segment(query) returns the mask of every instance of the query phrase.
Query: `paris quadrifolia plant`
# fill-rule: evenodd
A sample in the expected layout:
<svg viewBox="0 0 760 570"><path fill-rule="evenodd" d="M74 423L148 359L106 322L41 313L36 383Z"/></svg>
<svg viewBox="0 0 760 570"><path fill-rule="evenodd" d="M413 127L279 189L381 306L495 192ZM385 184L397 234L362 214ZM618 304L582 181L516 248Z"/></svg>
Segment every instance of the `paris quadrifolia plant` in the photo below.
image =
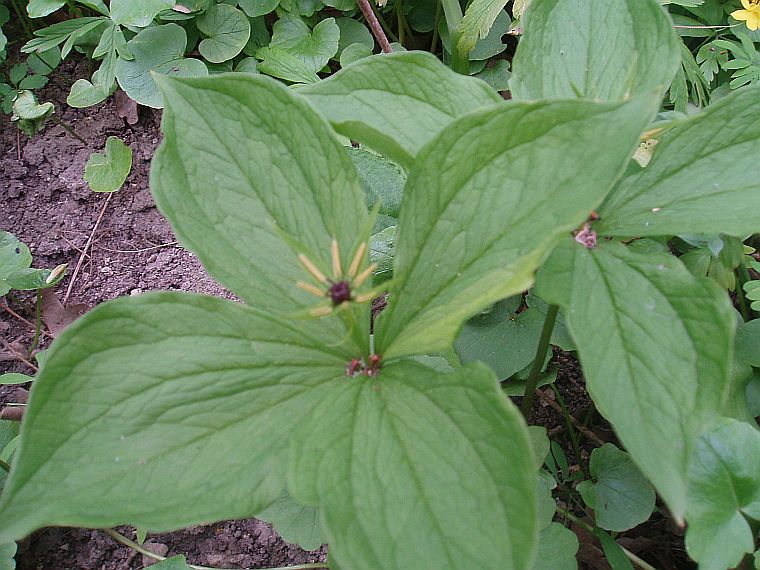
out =
<svg viewBox="0 0 760 570"><path fill-rule="evenodd" d="M0 505L0 543L16 540L45 525L104 527L128 524L155 531L255 515L284 497L315 512L330 551L331 569L529 569L555 552L538 473L545 449L486 365L458 362L450 349L464 322L484 308L528 289L561 310L579 355L594 402L675 520L688 523L688 553L707 568L728 568L754 549L753 519L760 519L760 436L748 411L744 389L750 375L733 373L733 340L737 319L726 292L708 278L693 276L666 246L670 237L692 233L744 236L760 230L760 184L755 167L760 147L760 91L742 88L690 118L667 122L657 115L679 62L678 42L668 16L656 0L533 0L523 20L525 33L515 58L511 101L503 101L486 83L453 73L428 53L409 52L369 57L318 83L291 90L264 76L232 74L180 79L156 77L165 103L162 144L153 161L150 188L181 242L243 303L181 292L150 293L105 303L74 323L55 341L31 395L19 445ZM345 136L400 164L408 174L397 229L392 281L376 285L368 251L374 223ZM658 139L648 167L631 160L642 139ZM371 299L386 291L388 305L371 323ZM592 29L601 9L605 26ZM561 14L573 12L573 30Z"/></svg>

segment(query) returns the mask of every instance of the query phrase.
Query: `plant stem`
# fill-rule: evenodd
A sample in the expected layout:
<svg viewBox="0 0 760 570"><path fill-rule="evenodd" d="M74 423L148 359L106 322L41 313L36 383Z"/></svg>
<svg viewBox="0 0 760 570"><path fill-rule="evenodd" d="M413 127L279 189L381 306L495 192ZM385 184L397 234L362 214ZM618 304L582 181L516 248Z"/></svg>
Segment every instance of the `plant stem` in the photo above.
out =
<svg viewBox="0 0 760 570"><path fill-rule="evenodd" d="M150 551L116 531L112 529L102 529L103 532L111 537L118 542L136 551L141 554L149 557L160 562L167 558L154 553ZM321 569L329 569L328 563L309 563L305 564L265 569L268 570L298 570ZM189 567L195 570L237 570L235 569L215 568L204 566L188 564Z"/></svg>
<svg viewBox="0 0 760 570"><path fill-rule="evenodd" d="M749 321L754 316L750 307L748 307L744 293L743 287L746 282L750 281L750 277L747 268L742 260L739 266L736 270L737 280L736 291L741 313L744 321Z"/></svg>
<svg viewBox="0 0 760 570"><path fill-rule="evenodd" d="M558 506L555 509L557 513L578 525L588 532L594 534L594 527L577 517L568 511ZM643 570L657 570L657 569L624 547L619 544L618 545L629 560L638 566Z"/></svg>
<svg viewBox="0 0 760 570"><path fill-rule="evenodd" d="M19 7L17 0L12 0L11 3L23 28L29 40L34 37L33 30L28 20L28 17Z"/></svg>
<svg viewBox="0 0 760 570"><path fill-rule="evenodd" d="M405 30L402 19L403 9L403 0L396 0L395 7L396 14L397 18L397 22L399 43L402 45L404 44L405 36Z"/></svg>
<svg viewBox="0 0 760 570"><path fill-rule="evenodd" d="M531 413L533 402L545 356L549 347L551 336L559 309L558 305L549 305L545 318L533 365L530 371L525 390L524 397L521 408L522 412L527 422Z"/></svg>
<svg viewBox="0 0 760 570"><path fill-rule="evenodd" d="M436 3L436 9L434 21L434 28L432 34L430 49L429 51L434 54L437 46L438 34L439 27L440 21L442 14L442 5L440 0Z"/></svg>
<svg viewBox="0 0 760 570"><path fill-rule="evenodd" d="M84 146L88 148L90 147L89 143L85 140L79 135L68 125L62 121L54 115L50 115L50 119L54 122L60 126L71 135L81 142Z"/></svg>
<svg viewBox="0 0 760 570"><path fill-rule="evenodd" d="M392 53L392 49L387 37L374 12L370 4L369 0L356 0L363 14L369 25L372 32L384 53Z"/></svg>
<svg viewBox="0 0 760 570"><path fill-rule="evenodd" d="M380 22L381 26L387 35L390 40L394 42L398 42L398 38L393 32L391 28L384 18L382 14L378 9L374 3L375 2L370 2L370 6L375 16L378 20Z"/></svg>
<svg viewBox="0 0 760 570"><path fill-rule="evenodd" d="M41 289L37 289L36 306L36 312L35 333L33 341L29 349L28 356L30 359L34 351L38 346L41 333L41 308L42 298Z"/></svg>
<svg viewBox="0 0 760 570"><path fill-rule="evenodd" d="M1 469L7 472L10 472L10 465L6 462L5 461L0 459L0 469Z"/></svg>
<svg viewBox="0 0 760 570"><path fill-rule="evenodd" d="M462 10L458 0L441 0L442 5L450 36L451 44L452 69L456 72L465 75L469 75L469 60L467 54L460 51L458 47L460 36L459 28L463 17Z"/></svg>

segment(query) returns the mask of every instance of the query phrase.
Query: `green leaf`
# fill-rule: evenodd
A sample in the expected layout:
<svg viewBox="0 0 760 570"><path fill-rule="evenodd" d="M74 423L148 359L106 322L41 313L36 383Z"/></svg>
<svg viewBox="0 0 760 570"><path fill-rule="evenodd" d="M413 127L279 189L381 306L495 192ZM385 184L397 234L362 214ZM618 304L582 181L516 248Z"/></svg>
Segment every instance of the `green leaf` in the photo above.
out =
<svg viewBox="0 0 760 570"><path fill-rule="evenodd" d="M620 440L641 470L654 485L677 519L682 519L686 503L686 469L690 451L705 423L721 409L728 390L728 374L735 318L725 293L710 281L693 277L676 258L668 254L634 253L617 243L606 242L590 250L567 238L542 268L537 281L537 293L544 299L564 308L568 326L577 345L589 392L598 410L613 425Z"/></svg>
<svg viewBox="0 0 760 570"><path fill-rule="evenodd" d="M760 368L760 319L755 319L740 324L736 332L736 339L735 348L737 357L743 362L752 366Z"/></svg>
<svg viewBox="0 0 760 570"><path fill-rule="evenodd" d="M372 56L372 48L360 43L356 43L348 46L340 52L340 56L339 61L342 69L361 59Z"/></svg>
<svg viewBox="0 0 760 570"><path fill-rule="evenodd" d="M29 0L27 11L31 18L38 18L46 16L64 6L65 2L64 0Z"/></svg>
<svg viewBox="0 0 760 570"><path fill-rule="evenodd" d="M625 103L600 105L582 101L561 101L534 103L513 102L475 112L452 123L421 151L408 178L399 226L399 241L393 276L400 281L390 305L379 317L376 346L385 357L447 349L464 321L487 305L529 288L534 272L548 250L560 236L578 226L599 203L624 168L642 130L652 116L654 99L648 96Z"/></svg>
<svg viewBox="0 0 760 570"><path fill-rule="evenodd" d="M46 51L31 53L27 58L26 63L33 72L39 75L48 75L61 63L61 51L57 48L52 48Z"/></svg>
<svg viewBox="0 0 760 570"><path fill-rule="evenodd" d="M0 296L5 296L12 288L7 281L20 271L29 268L32 262L32 256L28 247L17 239L14 234L0 230Z"/></svg>
<svg viewBox="0 0 760 570"><path fill-rule="evenodd" d="M30 75L21 80L19 84L19 89L26 90L31 90L38 89L45 86L48 82L48 78L44 76L40 75Z"/></svg>
<svg viewBox="0 0 760 570"><path fill-rule="evenodd" d="M599 209L601 219L596 229L604 234L646 236L694 233L713 234L722 233L742 237L760 230L760 223L756 214L760 206L760 182L757 178L755 157L760 153L760 123L756 119L760 112L759 89L753 87L736 92L726 97L662 135L650 164L638 173L624 178Z"/></svg>
<svg viewBox="0 0 760 570"><path fill-rule="evenodd" d="M108 98L115 89L115 85L110 89L105 89L97 85L97 78L98 70L93 76L93 80L96 84L95 85L86 79L79 79L71 86L71 90L66 100L67 104L72 107L79 108L86 108L97 104Z"/></svg>
<svg viewBox="0 0 760 570"><path fill-rule="evenodd" d="M460 25L460 38L458 44L458 48L464 52L469 52L474 49L478 40L487 37L495 21L503 12L508 0L474 0L468 6Z"/></svg>
<svg viewBox="0 0 760 570"><path fill-rule="evenodd" d="M539 544L536 558L530 570L577 570L576 555L579 545L576 534L559 523L553 523L542 530L539 536Z"/></svg>
<svg viewBox="0 0 760 570"><path fill-rule="evenodd" d="M319 22L311 32L305 22L299 18L287 15L277 21L274 25L272 39L269 45L258 50L256 56L263 61L259 65L260 71L285 80L298 83L313 83L319 80L316 73L322 69L337 52L340 32L334 18L328 18Z"/></svg>
<svg viewBox="0 0 760 570"><path fill-rule="evenodd" d="M285 541L297 545L303 549L309 551L317 550L326 540L320 521L319 510L314 507L309 507L298 504L286 492L280 499L261 512L256 514L256 518L271 523Z"/></svg>
<svg viewBox="0 0 760 570"><path fill-rule="evenodd" d="M197 28L206 38L199 43L198 50L205 59L213 63L221 63L232 59L242 51L250 38L251 28L249 21L245 14L234 7L227 4L215 4L200 18L196 22Z"/></svg>
<svg viewBox="0 0 760 570"><path fill-rule="evenodd" d="M741 561L744 554L754 552L754 534L745 515L757 520L760 516L760 432L749 424L726 418L722 418L713 423L699 438L689 466L689 499L686 515L689 524L686 536L686 544L690 557L699 562L700 570L722 570L736 567Z"/></svg>
<svg viewBox="0 0 760 570"><path fill-rule="evenodd" d="M648 519L655 505L655 491L627 454L608 442L591 453L590 470L593 481L583 481L575 487L580 493L585 503L594 510L596 524L603 529L611 531L624 531L635 527Z"/></svg>
<svg viewBox="0 0 760 570"><path fill-rule="evenodd" d="M131 27L143 28L149 25L156 15L163 10L172 8L175 3L175 0L111 0L110 5L110 18L116 24Z"/></svg>
<svg viewBox="0 0 760 570"><path fill-rule="evenodd" d="M509 90L509 80L511 76L509 61L505 60L499 59L491 67L487 67L475 76L489 84L495 91L505 91Z"/></svg>
<svg viewBox="0 0 760 570"><path fill-rule="evenodd" d="M276 9L280 2L280 0L238 0L238 5L249 17L253 18L265 15L270 13Z"/></svg>
<svg viewBox="0 0 760 570"><path fill-rule="evenodd" d="M599 540L602 546L606 558L612 570L634 570L634 568L628 559L620 546L610 535L600 528L596 528L593 533Z"/></svg>
<svg viewBox="0 0 760 570"><path fill-rule="evenodd" d="M536 540L535 501L536 474L526 427L515 407L500 392L492 372L477 364L444 375L413 361L400 361L384 366L378 378L348 378L331 386L294 436L290 455L289 486L295 498L308 504L321 503L331 554L341 567L350 568L497 568L505 570L524 568L532 558Z"/></svg>
<svg viewBox="0 0 760 570"><path fill-rule="evenodd" d="M647 94L658 88L661 93L670 85L680 60L678 38L666 13L656 0L534 0L524 19L524 32L513 61L512 94L516 99L533 99L547 97L579 97L597 100L620 100L639 94Z"/></svg>
<svg viewBox="0 0 760 570"><path fill-rule="evenodd" d="M382 54L363 59L340 71L324 81L298 89L298 94L306 97L332 124L339 133L365 144L408 169L411 165L418 150L446 125L456 118L482 107L502 102L501 98L484 83L455 73L446 67L432 54L421 52L403 52L391 54Z"/></svg>
<svg viewBox="0 0 760 570"><path fill-rule="evenodd" d="M111 136L107 139L104 153L92 153L85 166L84 178L93 192L115 192L123 185L132 167L132 150L117 137Z"/></svg>
<svg viewBox="0 0 760 570"><path fill-rule="evenodd" d="M537 309L529 309L516 315L513 302L514 296L498 303L486 314L476 316L466 322L453 345L463 364L477 360L483 362L493 369L499 379L509 378L533 362L545 316Z"/></svg>
<svg viewBox="0 0 760 570"><path fill-rule="evenodd" d="M357 171L361 183L366 195L367 208L371 211L379 201L378 214L392 218L398 218L406 180L406 175L399 166L381 156L369 151L358 148L347 148L348 152Z"/></svg>
<svg viewBox="0 0 760 570"><path fill-rule="evenodd" d="M340 31L340 35L337 56L339 57L349 45L360 44L369 49L371 53L375 45L375 41L369 29L363 24L351 18L344 17L335 19ZM353 3L355 0L349 0Z"/></svg>
<svg viewBox="0 0 760 570"><path fill-rule="evenodd" d="M0 456L6 463L10 463L10 457L13 452L14 444L17 440L19 432L20 422L0 420ZM0 469L0 492L4 488L8 475L5 470ZM2 552L2 546L0 546L0 552ZM12 559L13 554L10 555ZM0 554L0 561L2 557Z"/></svg>
<svg viewBox="0 0 760 570"><path fill-rule="evenodd" d="M393 272L393 259L395 255L396 243L396 225L389 226L372 235L370 243L370 258L372 263L376 263L377 267L373 273L373 284L378 285L392 278Z"/></svg>
<svg viewBox="0 0 760 570"><path fill-rule="evenodd" d="M143 105L160 109L163 105L161 95L151 73L180 77L194 77L207 75L208 71L204 63L200 60L184 57L187 41L186 31L177 24L167 24L144 29L126 44L134 57L133 61L119 58L116 64L116 76L121 87L130 98Z"/></svg>
<svg viewBox="0 0 760 570"><path fill-rule="evenodd" d="M155 564L151 566L152 570L191 570L191 567L187 565L185 556L180 555L169 558L161 562Z"/></svg>
<svg viewBox="0 0 760 570"><path fill-rule="evenodd" d="M17 373L6 373L1 375L0 376L0 384L5 385L25 384L34 380L34 378L23 374Z"/></svg>
<svg viewBox="0 0 760 570"><path fill-rule="evenodd" d="M267 77L247 74L233 74L206 79L160 80L167 104L163 119L164 141L154 157L150 183L158 206L172 224L179 240L193 251L211 274L244 301L288 316L314 306L319 300L296 286L298 281L309 281L309 274L297 258L297 253L305 253L329 274L331 241L335 238L341 247L342 268L348 268L359 242L368 240L369 224L363 193L350 158L329 127L309 105L279 83ZM344 336L338 318L302 322L302 327L316 327L328 336L334 332L339 338L326 340L332 344ZM369 322L366 304L360 322ZM300 250L294 250L292 240L298 241Z"/></svg>
<svg viewBox="0 0 760 570"><path fill-rule="evenodd" d="M14 570L16 567L16 563L14 558L17 551L17 544L14 542L0 545L0 570Z"/></svg>
<svg viewBox="0 0 760 570"><path fill-rule="evenodd" d="M290 431L309 407L314 388L344 374L346 357L319 338L310 337L298 322L285 322L233 302L210 297L180 293L159 293L123 298L101 305L65 329L55 342L35 384L24 419L24 429L14 466L0 501L0 541L16 540L45 525L110 527L127 523L161 532L206 521L253 516L281 496Z"/></svg>
<svg viewBox="0 0 760 570"><path fill-rule="evenodd" d="M504 10L500 10L497 15L486 36L478 40L468 55L470 62L483 62L503 52L507 49L507 45L502 39L509 30L511 23L510 17ZM451 35L448 29L446 20L443 17L439 23L439 31L441 39L447 53L451 53L452 49L451 40Z"/></svg>

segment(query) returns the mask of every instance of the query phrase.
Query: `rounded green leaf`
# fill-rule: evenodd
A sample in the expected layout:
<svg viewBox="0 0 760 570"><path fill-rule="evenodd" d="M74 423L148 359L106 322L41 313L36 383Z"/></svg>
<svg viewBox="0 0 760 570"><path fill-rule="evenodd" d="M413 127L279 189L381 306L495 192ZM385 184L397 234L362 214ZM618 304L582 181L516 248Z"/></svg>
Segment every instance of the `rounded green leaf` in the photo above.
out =
<svg viewBox="0 0 760 570"><path fill-rule="evenodd" d="M32 260L32 256L28 246L18 240L16 236L8 232L0 230L0 297L11 291L11 285L7 281L20 271L26 270L31 266Z"/></svg>
<svg viewBox="0 0 760 570"><path fill-rule="evenodd" d="M77 108L86 108L97 104L105 100L112 92L92 83L85 79L78 79L72 86L66 101L69 106ZM93 80L97 80L94 74ZM95 74L99 73L96 70Z"/></svg>
<svg viewBox="0 0 760 570"><path fill-rule="evenodd" d="M760 319L756 319L740 324L737 330L736 337L736 344L735 348L737 357L743 362L754 367L760 367Z"/></svg>
<svg viewBox="0 0 760 570"><path fill-rule="evenodd" d="M745 515L756 520L760 519L760 432L750 424L727 418L723 418L713 423L700 437L689 465L689 490L686 517L689 524L686 536L686 545L690 556L700 563L700 569L711 570L722 570L736 567L745 555L754 551L754 533Z"/></svg>
<svg viewBox="0 0 760 570"><path fill-rule="evenodd" d="M530 570L577 570L578 567L576 557L579 547L578 539L575 533L558 523L553 523L539 533L539 544L537 554Z"/></svg>
<svg viewBox="0 0 760 570"><path fill-rule="evenodd" d="M302 418L314 388L337 377L345 377L345 356L318 339L308 336L298 322L284 322L236 303L205 296L175 293L159 293L119 299L99 306L66 329L55 341L32 390L24 421L24 431L0 505L0 541L19 539L45 525L108 527L127 524L163 531L208 521L252 516L281 497L290 432Z"/></svg>
<svg viewBox="0 0 760 570"><path fill-rule="evenodd" d="M64 6L66 0L29 0L27 11L31 18L38 18L46 16Z"/></svg>
<svg viewBox="0 0 760 570"><path fill-rule="evenodd" d="M249 40L251 32L251 26L248 19L244 13L229 4L214 4L196 23L198 29L206 38L199 43L198 50L205 59L213 63L221 63L233 58L241 52Z"/></svg>
<svg viewBox="0 0 760 570"><path fill-rule="evenodd" d="M351 44L341 51L339 61L342 69L361 59L368 57L372 55L372 48L360 43Z"/></svg>
<svg viewBox="0 0 760 570"><path fill-rule="evenodd" d="M402 52L390 54L382 54L361 60L323 81L299 89L298 94L306 97L333 125L339 133L363 143L407 168L413 163L414 156L421 147L452 120L481 107L503 102L501 98L484 83L455 73L442 64L435 56L424 52Z"/></svg>
<svg viewBox="0 0 760 570"><path fill-rule="evenodd" d="M243 12L249 17L253 18L265 15L270 13L276 9L280 2L280 0L238 0L238 5Z"/></svg>
<svg viewBox="0 0 760 570"><path fill-rule="evenodd" d="M586 504L594 510L596 524L603 529L611 531L626 531L647 520L651 514L655 505L655 491L627 454L608 442L592 452L590 462L591 481L583 481L576 487Z"/></svg>
<svg viewBox="0 0 760 570"><path fill-rule="evenodd" d="M177 24L165 24L144 29L126 44L134 57L130 61L121 57L117 60L115 73L120 86L130 98L141 104L156 108L162 108L162 97L151 73L180 77L203 76L208 75L208 70L202 61L184 57L187 41L186 31Z"/></svg>
<svg viewBox="0 0 760 570"><path fill-rule="evenodd" d="M661 93L670 85L680 62L680 55L678 39L668 15L657 0L533 0L523 20L524 31L513 61L513 73L510 83L513 96L520 99L535 99L547 97L578 97L603 101L620 100L659 89Z"/></svg>
<svg viewBox="0 0 760 570"><path fill-rule="evenodd" d="M107 139L104 153L92 153L85 166L84 177L91 189L96 192L114 192L121 188L130 172L132 164L132 150L117 137L112 136Z"/></svg>
<svg viewBox="0 0 760 570"><path fill-rule="evenodd" d="M524 569L532 560L537 530L535 511L536 471L525 424L517 409L501 394L493 373L482 365L470 365L455 373L440 373L412 360L385 365L377 377L347 377L330 387L294 437L290 455L289 486L295 499L322 507L331 556L343 568L372 568L394 570L416 570L424 568Z"/></svg>
<svg viewBox="0 0 760 570"><path fill-rule="evenodd" d="M175 0L110 0L110 18L116 24L131 27L142 28L148 26L158 13L163 10L172 8L175 4Z"/></svg>
<svg viewBox="0 0 760 570"><path fill-rule="evenodd" d="M354 44L360 44L368 48L371 53L375 46L375 41L369 29L363 24L355 19L343 17L335 19L340 31L340 36L337 55L339 57L348 46Z"/></svg>

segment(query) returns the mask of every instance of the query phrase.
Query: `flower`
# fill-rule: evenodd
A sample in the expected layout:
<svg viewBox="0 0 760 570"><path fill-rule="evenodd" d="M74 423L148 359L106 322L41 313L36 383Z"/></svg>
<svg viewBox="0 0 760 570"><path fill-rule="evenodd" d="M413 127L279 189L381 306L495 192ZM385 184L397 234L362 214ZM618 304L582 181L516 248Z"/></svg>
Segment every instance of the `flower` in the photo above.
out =
<svg viewBox="0 0 760 570"><path fill-rule="evenodd" d="M347 307L350 302L362 303L370 301L379 294L380 290L372 290L359 295L355 294L355 289L359 288L371 275L378 265L373 263L359 273L359 269L367 251L367 244L363 241L359 246L346 273L344 273L341 266L339 248L337 241L333 240L331 245L332 279L326 277L306 255L302 254L297 255L299 260L309 273L319 284L318 286L302 281L297 282L298 287L319 297L326 298L327 302L316 307L309 312L312 316L317 317L330 314L337 307ZM327 286L326 290L319 287Z"/></svg>
<svg viewBox="0 0 760 570"><path fill-rule="evenodd" d="M760 0L741 0L744 10L737 10L731 13L731 16L737 20L744 21L750 30L754 31L760 28Z"/></svg>

